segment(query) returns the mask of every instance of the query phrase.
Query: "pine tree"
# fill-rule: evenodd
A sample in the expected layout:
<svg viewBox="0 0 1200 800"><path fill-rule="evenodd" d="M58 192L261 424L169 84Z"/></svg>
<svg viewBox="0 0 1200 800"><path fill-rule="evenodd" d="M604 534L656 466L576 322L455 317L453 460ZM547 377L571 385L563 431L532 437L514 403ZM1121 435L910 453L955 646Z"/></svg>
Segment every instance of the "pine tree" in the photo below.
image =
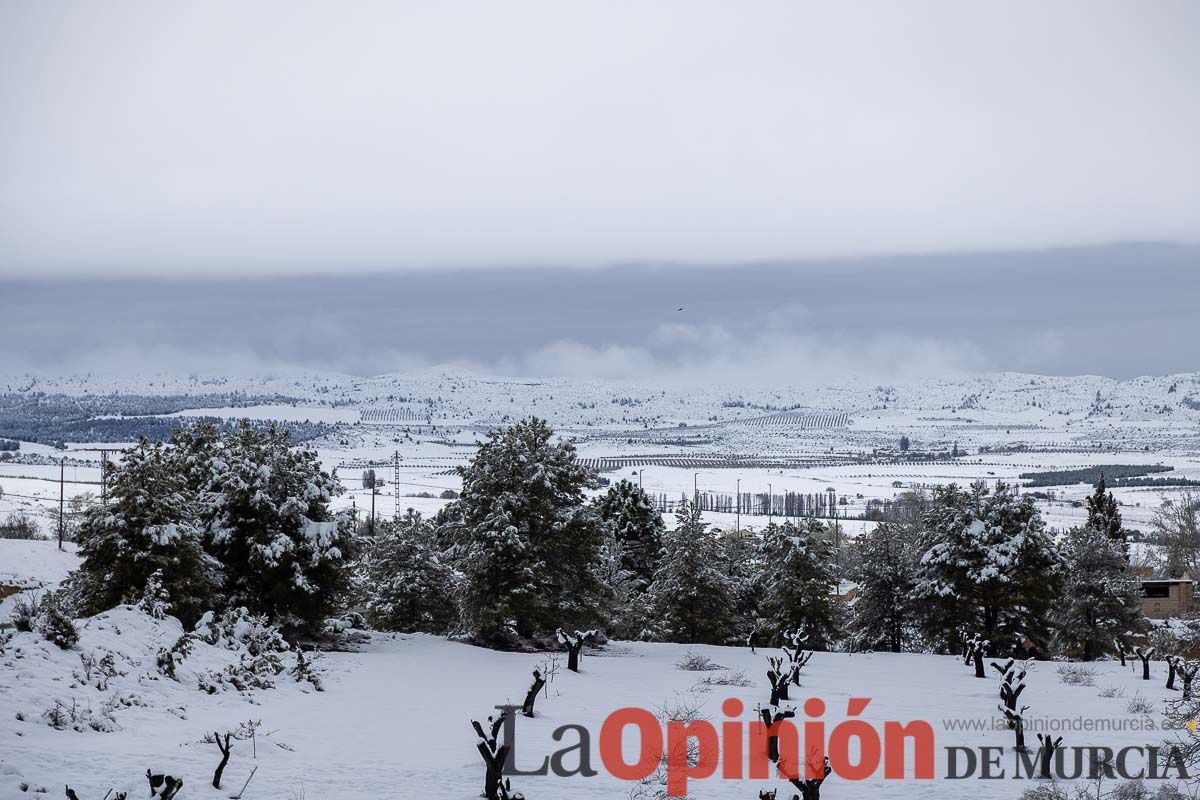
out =
<svg viewBox="0 0 1200 800"><path fill-rule="evenodd" d="M1137 631L1141 627L1140 584L1127 572L1124 548L1104 530L1085 527L1070 530L1062 545L1065 577L1061 601L1055 615L1059 641L1068 657L1091 661L1111 651L1115 640L1126 641L1128 633Z"/></svg>
<svg viewBox="0 0 1200 800"><path fill-rule="evenodd" d="M703 521L700 510L694 505L685 503L676 513L676 527L664 536L664 554L651 589L662 637L668 641L687 643L720 643L733 633L733 601L729 579L722 569L722 551L716 535Z"/></svg>
<svg viewBox="0 0 1200 800"><path fill-rule="evenodd" d="M785 630L800 630L807 639L807 646L813 649L827 648L837 636L834 593L833 553L825 526L815 519L809 519L799 525L789 523L770 525L764 530L759 548L760 573L756 583L759 597L758 612L768 637L781 635Z"/></svg>
<svg viewBox="0 0 1200 800"><path fill-rule="evenodd" d="M596 577L599 583L607 589L608 598L604 613L609 638L632 640L654 638L655 628L652 602L648 590L642 579L627 568L622 542L612 537L606 537L599 554L596 567Z"/></svg>
<svg viewBox="0 0 1200 800"><path fill-rule="evenodd" d="M735 531L726 533L720 537L724 570L729 582L730 590L734 605L735 633L741 641L752 631L759 627L758 614L759 592L756 584L761 567L758 540L753 534Z"/></svg>
<svg viewBox="0 0 1200 800"><path fill-rule="evenodd" d="M226 605L241 606L286 624L314 628L333 610L349 584L352 552L351 521L347 516L332 513L330 500L343 490L338 480L322 470L316 452L292 448L289 433L277 429L257 430L246 420L214 447L201 494L201 512L207 549L224 565L225 579L223 594Z"/></svg>
<svg viewBox="0 0 1200 800"><path fill-rule="evenodd" d="M418 513L410 509L399 521L382 521L378 523L375 539L360 559L356 593L361 599L368 620L374 628L388 631L445 633L457 619L452 571L439 557L435 549L433 527Z"/></svg>
<svg viewBox="0 0 1200 800"><path fill-rule="evenodd" d="M920 611L923 634L938 647L955 652L961 648L963 631L978 633L1000 652L1017 652L1027 641L1043 653L1049 645L1050 613L1061 581L1060 560L1031 497L1018 497L1012 487L1000 482L993 493L980 481L966 491L953 484L935 489L920 541L922 555L914 597Z"/></svg>
<svg viewBox="0 0 1200 800"><path fill-rule="evenodd" d="M1106 492L1105 478L1101 475L1092 495L1085 499L1085 504L1088 514L1085 527L1102 532L1112 540L1124 543L1126 539L1126 535L1123 529L1123 521L1116 501L1111 492Z"/></svg>
<svg viewBox="0 0 1200 800"><path fill-rule="evenodd" d="M858 566L852 576L860 586L851 608L850 626L858 647L901 652L913 641L917 621L911 597L917 581L919 553L913 528L896 522L884 522L859 537L855 543Z"/></svg>
<svg viewBox="0 0 1200 800"><path fill-rule="evenodd" d="M142 596L152 576L156 574L170 597L169 611L188 626L219 602L218 591L224 579L224 567L204 550L201 530L196 520L197 497L189 488L185 475L175 467L167 446L142 439L110 472L107 508L93 507L82 521L77 535L81 565L68 582L68 591L81 614L93 615L123 602L135 602Z"/></svg>
<svg viewBox="0 0 1200 800"><path fill-rule="evenodd" d="M139 604L140 610L155 619L163 619L170 610L170 598L163 581L163 575L161 570L156 570L149 578Z"/></svg>
<svg viewBox="0 0 1200 800"><path fill-rule="evenodd" d="M648 586L652 580L661 554L663 533L665 526L662 517L651 498L638 485L626 480L618 482L596 500L596 509L609 534L621 543L625 568L638 577Z"/></svg>
<svg viewBox="0 0 1200 800"><path fill-rule="evenodd" d="M593 472L579 463L572 443L552 443L553 433L544 421L534 418L490 433L468 465L459 469L463 484L462 496L438 513L439 540L449 545L464 579L462 595L464 621L469 631L484 642L507 644L513 635L526 638L549 633L563 626L582 627L599 620L604 591L595 576L603 528L593 508L585 504L584 490L598 485Z"/></svg>

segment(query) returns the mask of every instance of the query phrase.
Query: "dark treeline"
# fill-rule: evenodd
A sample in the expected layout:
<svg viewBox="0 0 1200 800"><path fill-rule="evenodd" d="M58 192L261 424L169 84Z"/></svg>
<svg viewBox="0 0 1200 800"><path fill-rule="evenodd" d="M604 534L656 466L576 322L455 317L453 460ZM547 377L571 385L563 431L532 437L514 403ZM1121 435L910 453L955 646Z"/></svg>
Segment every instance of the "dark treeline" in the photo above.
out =
<svg viewBox="0 0 1200 800"><path fill-rule="evenodd" d="M785 518L813 517L820 518L844 518L845 511L836 514L839 504L844 507L846 503L845 499L839 499L832 489L825 492L806 493L786 492L782 494L754 493L747 492L738 494L701 491L691 496L682 495L677 499L671 499L665 492L656 494L654 500L657 509L664 513L673 513L686 505L697 505L702 512L735 513L751 516L777 516Z"/></svg>
<svg viewBox="0 0 1200 800"><path fill-rule="evenodd" d="M296 399L278 395L251 395L240 392L189 395L185 394L168 395L88 394L74 395L35 393L0 393L0 437L60 446L65 442L135 441L143 436L154 441L167 441L175 430L202 421L217 422L208 418L175 418L159 416L197 408L236 407L259 404L292 404ZM289 425L293 441L303 441L332 431L328 425L304 422Z"/></svg>
<svg viewBox="0 0 1200 800"><path fill-rule="evenodd" d="M1111 481L1119 479L1172 471L1174 467L1159 465L1137 465L1109 464L1066 470L1021 473L1020 479L1027 481L1026 486L1035 487L1066 485L1081 483L1095 484L1103 478Z"/></svg>

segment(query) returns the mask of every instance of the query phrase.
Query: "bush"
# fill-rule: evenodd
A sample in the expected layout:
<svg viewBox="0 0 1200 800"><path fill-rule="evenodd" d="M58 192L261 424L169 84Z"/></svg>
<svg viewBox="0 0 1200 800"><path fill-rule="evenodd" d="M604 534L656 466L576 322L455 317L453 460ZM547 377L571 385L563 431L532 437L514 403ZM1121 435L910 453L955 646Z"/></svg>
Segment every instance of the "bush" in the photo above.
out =
<svg viewBox="0 0 1200 800"><path fill-rule="evenodd" d="M1114 685L1110 685L1100 689L1099 696L1105 698L1119 698L1123 697L1125 692L1124 688Z"/></svg>
<svg viewBox="0 0 1200 800"><path fill-rule="evenodd" d="M41 598L38 593L19 594L14 601L11 613L11 620L17 632L34 632L37 618L40 612Z"/></svg>
<svg viewBox="0 0 1200 800"><path fill-rule="evenodd" d="M71 618L54 602L45 602L40 620L39 629L44 638L64 650L71 649L79 641L79 633Z"/></svg>
<svg viewBox="0 0 1200 800"><path fill-rule="evenodd" d="M184 634L169 648L160 648L156 661L159 672L168 678L177 679L177 668L191 653L196 634Z"/></svg>
<svg viewBox="0 0 1200 800"><path fill-rule="evenodd" d="M1127 712L1131 714L1151 714L1155 712L1156 706L1153 701L1137 693L1131 699L1127 705Z"/></svg>
<svg viewBox="0 0 1200 800"><path fill-rule="evenodd" d="M743 668L734 670L727 670L719 674L706 676L699 681L697 687L731 686L736 687L746 687L753 686L754 682L748 678Z"/></svg>
<svg viewBox="0 0 1200 800"><path fill-rule="evenodd" d="M29 540L34 540L42 538L36 521L32 516L19 512L10 512L0 526L0 539Z"/></svg>
<svg viewBox="0 0 1200 800"><path fill-rule="evenodd" d="M675 664L678 669L686 671L712 671L724 669L721 665L717 664L706 656L689 650L683 658Z"/></svg>
<svg viewBox="0 0 1200 800"><path fill-rule="evenodd" d="M1072 664L1060 665L1057 671L1059 677L1062 682L1069 685L1086 686L1095 686L1095 669L1081 664Z"/></svg>
<svg viewBox="0 0 1200 800"><path fill-rule="evenodd" d="M1064 788L1057 784L1049 784L1027 789L1020 796L1020 800L1069 800L1069 796Z"/></svg>
<svg viewBox="0 0 1200 800"><path fill-rule="evenodd" d="M15 600L11 616L14 627L20 632L38 632L47 640L64 649L71 649L78 641L79 635L73 621L63 608L54 594L49 592L42 595L33 593L20 596Z"/></svg>
<svg viewBox="0 0 1200 800"><path fill-rule="evenodd" d="M195 635L207 643L230 650L245 649L252 657L271 652L283 652L291 649L279 629L264 615L254 615L243 607L224 612L219 618L214 619L212 612L205 613L197 623L194 630Z"/></svg>

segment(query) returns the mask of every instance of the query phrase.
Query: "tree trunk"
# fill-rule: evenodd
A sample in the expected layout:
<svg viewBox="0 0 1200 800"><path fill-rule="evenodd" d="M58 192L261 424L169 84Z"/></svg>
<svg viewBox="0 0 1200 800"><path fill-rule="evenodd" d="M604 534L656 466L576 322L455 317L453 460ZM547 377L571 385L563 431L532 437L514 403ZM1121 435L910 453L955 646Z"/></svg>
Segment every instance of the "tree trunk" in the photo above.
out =
<svg viewBox="0 0 1200 800"><path fill-rule="evenodd" d="M230 734L226 732L223 744L220 734L214 733L216 739L216 743L222 755L221 759L215 770L212 782L213 788L217 789L221 788L220 784L223 772L229 760L232 747L230 743Z"/></svg>
<svg viewBox="0 0 1200 800"><path fill-rule="evenodd" d="M534 679L532 684L527 693L522 708L522 714L527 717L534 718L534 707L537 696L539 692L547 681L542 677L539 670L535 669L532 674Z"/></svg>

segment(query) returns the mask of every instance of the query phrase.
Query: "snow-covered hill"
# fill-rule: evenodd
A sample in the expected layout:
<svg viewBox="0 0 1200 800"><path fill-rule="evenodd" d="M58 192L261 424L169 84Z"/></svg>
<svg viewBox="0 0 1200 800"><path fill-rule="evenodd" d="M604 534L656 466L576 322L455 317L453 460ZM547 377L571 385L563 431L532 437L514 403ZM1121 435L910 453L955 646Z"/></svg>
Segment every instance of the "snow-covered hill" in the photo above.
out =
<svg viewBox="0 0 1200 800"><path fill-rule="evenodd" d="M82 639L75 651L62 651L25 633L10 643L0 664L0 800L24 800L32 794L60 795L65 783L90 800L112 789L144 796L146 768L184 777L186 796L222 800L236 793L256 768L246 798L366 798L387 794L447 800L469 800L479 795L484 772L470 720L484 721L497 704L521 703L533 668L551 663L551 654L498 653L423 635L374 635L360 652L323 654L324 693L281 676L275 689L207 694L195 687L197 672L237 660L238 652L199 644L174 681L155 669L156 648L169 645L181 633L173 620L155 621L127 606L82 623ZM592 777L513 776L513 788L532 800L652 797L662 784L622 781L610 775L598 750L604 719L622 707L644 708L661 722L683 715L733 725L748 758L747 726L766 699L766 653L740 648L616 642L584 657L579 675L559 668L536 703L536 717L516 719L518 767L533 770L546 755L580 743L579 728L553 733L567 724L586 728ZM1014 797L1033 782L1012 779L1013 755L1007 748L1001 758L1008 780L945 780L948 747L1010 747L1014 735L996 720L996 678L979 679L952 656L815 653L792 699L821 698L827 739L846 718L851 697L871 699L859 718L881 730L884 721L928 721L934 730L937 780L887 780L879 773L859 782L833 774L823 786L822 798ZM1092 685L1065 685L1051 662L1034 665L1024 696L1031 733L1040 725L1058 730L1066 746L1146 746L1176 735L1161 729L1163 702L1176 694L1163 688L1161 662L1148 682L1113 661L1093 665ZM789 795L787 783L776 779L723 779L718 776L690 782L692 797L737 800L777 787ZM220 755L208 735L255 726L255 738L236 739L220 792L208 786ZM120 673L101 688L81 675L81 656L113 654ZM44 713L53 706L82 719L81 730L53 728ZM683 671L676 665L695 652L722 668L706 672ZM636 735L625 740L627 762L636 761ZM1148 700L1151 712L1130 712L1133 698ZM722 703L732 697L742 709L729 716ZM580 763L577 749L563 761L572 770Z"/></svg>

